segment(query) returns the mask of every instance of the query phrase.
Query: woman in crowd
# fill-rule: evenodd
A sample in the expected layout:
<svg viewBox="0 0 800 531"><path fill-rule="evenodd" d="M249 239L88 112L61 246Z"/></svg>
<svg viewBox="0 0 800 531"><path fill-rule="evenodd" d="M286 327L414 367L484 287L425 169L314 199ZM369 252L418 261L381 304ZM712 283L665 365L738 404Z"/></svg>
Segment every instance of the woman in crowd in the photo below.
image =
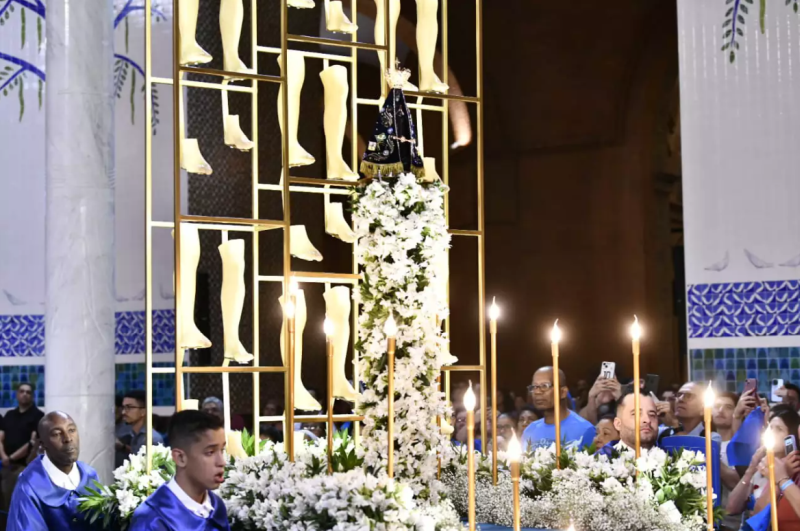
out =
<svg viewBox="0 0 800 531"><path fill-rule="evenodd" d="M800 531L800 488L794 483L800 479L800 456L796 451L786 457L784 439L789 435L799 436L800 417L796 411L785 405L777 405L772 408L769 415L771 428L775 437L775 473L776 483L775 487L778 491L778 523L781 531ZM729 514L740 514L751 508L753 517L747 522L757 531L766 531L769 527L769 509L765 510L770 502L769 475L766 467L765 448L761 447L754 455L744 475L735 488L729 495L726 509Z"/></svg>

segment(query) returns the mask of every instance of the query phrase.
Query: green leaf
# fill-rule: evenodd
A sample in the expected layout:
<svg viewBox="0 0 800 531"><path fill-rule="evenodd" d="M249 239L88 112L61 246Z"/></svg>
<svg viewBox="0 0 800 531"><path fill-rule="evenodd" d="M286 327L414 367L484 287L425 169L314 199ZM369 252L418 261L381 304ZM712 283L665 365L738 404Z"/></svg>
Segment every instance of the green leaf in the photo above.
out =
<svg viewBox="0 0 800 531"><path fill-rule="evenodd" d="M129 21L127 17L125 19L125 48L127 54L129 51Z"/></svg>
<svg viewBox="0 0 800 531"><path fill-rule="evenodd" d="M26 10L22 9L20 14L21 18L21 49L25 47L26 41Z"/></svg>
<svg viewBox="0 0 800 531"><path fill-rule="evenodd" d="M136 77L136 69L131 69L132 76L131 83L130 101L131 109L131 124L135 124L135 99Z"/></svg>
<svg viewBox="0 0 800 531"><path fill-rule="evenodd" d="M748 14L749 10L748 10L747 6L743 5L740 6L740 11L745 14Z"/></svg>
<svg viewBox="0 0 800 531"><path fill-rule="evenodd" d="M738 16L737 14L737 19L740 24L745 24L745 20L743 16L740 13Z"/></svg>
<svg viewBox="0 0 800 531"><path fill-rule="evenodd" d="M42 38L43 34L42 29L42 19L41 17L37 17L37 31L38 47L41 48L42 44Z"/></svg>
<svg viewBox="0 0 800 531"><path fill-rule="evenodd" d="M43 82L40 78L38 81L38 98L39 110L41 110L43 102L43 94L44 84Z"/></svg>

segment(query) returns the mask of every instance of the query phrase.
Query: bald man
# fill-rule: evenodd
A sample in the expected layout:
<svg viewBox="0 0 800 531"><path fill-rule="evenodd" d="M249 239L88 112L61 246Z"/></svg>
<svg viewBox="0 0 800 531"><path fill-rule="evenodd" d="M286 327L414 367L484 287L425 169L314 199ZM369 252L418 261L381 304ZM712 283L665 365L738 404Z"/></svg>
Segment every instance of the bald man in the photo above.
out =
<svg viewBox="0 0 800 531"><path fill-rule="evenodd" d="M523 431L522 442L523 448L534 447L548 447L555 442L555 396L559 396L560 408L560 435L562 442L565 446L574 445L585 447L591 445L596 434L594 426L567 407L568 390L564 372L559 369L559 388L558 393L553 387L553 367L547 366L539 369L534 373L532 384L527 388L533 398L533 404L536 409L544 414L543 418L533 422Z"/></svg>
<svg viewBox="0 0 800 531"><path fill-rule="evenodd" d="M38 434L46 454L37 458L23 471L19 478L11 500L7 531L90 531L100 527L89 525L78 511L79 497L87 494L86 488L99 479L95 470L83 463L78 461L80 442L77 426L70 416L60 411L54 411L44 416L38 424Z"/></svg>

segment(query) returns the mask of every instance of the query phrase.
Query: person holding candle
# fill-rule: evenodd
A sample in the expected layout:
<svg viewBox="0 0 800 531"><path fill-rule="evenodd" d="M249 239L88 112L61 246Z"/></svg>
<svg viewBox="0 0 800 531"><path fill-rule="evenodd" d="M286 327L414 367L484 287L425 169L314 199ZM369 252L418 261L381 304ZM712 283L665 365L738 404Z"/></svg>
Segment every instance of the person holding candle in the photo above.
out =
<svg viewBox="0 0 800 531"><path fill-rule="evenodd" d="M800 481L800 454L796 451L786 457L784 441L786 436L794 434L797 438L800 425L800 417L790 406L778 405L771 410L769 426L773 433L774 443L776 489L778 489L778 522L780 531L800 531L800 490L794 485L794 481ZM770 523L770 492L766 456L766 450L763 446L754 455L744 475L728 498L726 510L729 514L742 514L749 508L753 516L747 523L756 531L766 531ZM786 494L790 490L794 492ZM784 502L784 496L788 501Z"/></svg>
<svg viewBox="0 0 800 531"><path fill-rule="evenodd" d="M539 369L533 374L532 384L527 388L533 397L534 407L545 416L531 423L525 430L522 437L522 448L535 447L548 447L555 442L555 401L556 391L553 387L553 367L546 366ZM596 433L594 425L567 408L568 391L565 373L559 369L559 388L558 393L560 405L560 429L562 442L568 445L573 444L583 447L588 447L594 439Z"/></svg>

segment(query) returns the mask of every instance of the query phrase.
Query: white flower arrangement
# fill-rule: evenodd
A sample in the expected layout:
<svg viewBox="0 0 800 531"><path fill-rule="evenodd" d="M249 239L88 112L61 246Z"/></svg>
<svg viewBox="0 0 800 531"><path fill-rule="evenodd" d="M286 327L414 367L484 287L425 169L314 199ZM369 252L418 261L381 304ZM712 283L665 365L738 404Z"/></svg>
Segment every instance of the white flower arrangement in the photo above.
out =
<svg viewBox="0 0 800 531"><path fill-rule="evenodd" d="M317 441L311 444L301 444L296 450L295 462L290 462L282 444L268 443L261 455L236 460L219 492L226 503L232 530L294 531L304 530L313 531L332 530L343 531L382 530L454 531L462 529L457 513L449 504L418 507L409 486L384 476L369 474L359 462L353 469L326 475L327 458L325 441ZM334 450L341 456L355 450L351 442L344 438Z"/></svg>
<svg viewBox="0 0 800 531"><path fill-rule="evenodd" d="M565 529L572 523L578 529L597 531L701 531L706 529L706 490L704 455L688 451L671 456L660 449L644 450L637 460L632 450L620 446L612 458L590 454L572 449L562 450L561 470L555 468L554 447L537 449L525 455L521 463L521 518L523 527ZM508 466L501 466L497 487L491 484L491 458L477 454L476 516L478 521L512 526L512 483ZM449 495L460 515L466 514L467 492L466 452L460 450L442 475Z"/></svg>
<svg viewBox="0 0 800 531"><path fill-rule="evenodd" d="M442 366L452 361L436 319L446 317L448 310L441 286L444 279L438 278L436 264L445 259L450 239L444 216L444 195L447 189L442 183L419 184L413 174L403 174L395 178L383 180L375 179L368 185L353 192L353 227L359 238L357 257L363 276L360 286L360 336L356 347L360 354L360 373L366 385L362 398L364 460L372 473L385 473L387 454L387 377L386 338L382 329L385 321L392 313L398 325L395 373L395 439L394 462L395 477L407 481L418 497L437 503L440 484L437 480L438 457L449 450L441 431L435 428L436 417L445 413L444 395L437 390L436 381Z"/></svg>
<svg viewBox="0 0 800 531"><path fill-rule="evenodd" d="M107 486L95 482L95 486L87 488L89 495L81 498L79 510L86 513L91 523L101 518L103 527L124 530L128 527L133 513L142 502L160 486L171 479L175 473L175 465L172 460L170 448L159 445L152 447L153 454L150 474L146 473L146 447L143 446L137 454L132 454L114 472L114 482Z"/></svg>

